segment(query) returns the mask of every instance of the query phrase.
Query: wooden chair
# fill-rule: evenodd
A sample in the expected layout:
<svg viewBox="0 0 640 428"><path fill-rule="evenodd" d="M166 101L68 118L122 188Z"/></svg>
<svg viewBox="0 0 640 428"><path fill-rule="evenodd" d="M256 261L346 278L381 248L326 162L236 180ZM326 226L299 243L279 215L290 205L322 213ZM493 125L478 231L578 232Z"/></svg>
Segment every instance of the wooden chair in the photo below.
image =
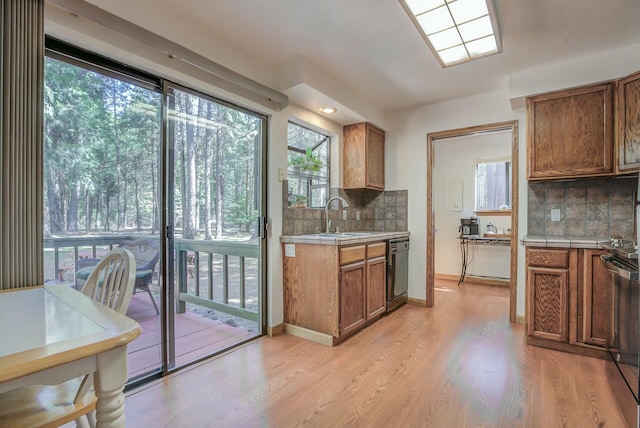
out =
<svg viewBox="0 0 640 428"><path fill-rule="evenodd" d="M75 420L78 426L95 426L94 412L96 404L96 397L91 388L93 384L93 375L85 375L84 377L76 378L57 385L33 385L8 391L0 395L0 427L57 427ZM122 248L116 248L105 256L87 279L81 291L91 298L125 315L130 303L136 278L135 259L131 252Z"/></svg>

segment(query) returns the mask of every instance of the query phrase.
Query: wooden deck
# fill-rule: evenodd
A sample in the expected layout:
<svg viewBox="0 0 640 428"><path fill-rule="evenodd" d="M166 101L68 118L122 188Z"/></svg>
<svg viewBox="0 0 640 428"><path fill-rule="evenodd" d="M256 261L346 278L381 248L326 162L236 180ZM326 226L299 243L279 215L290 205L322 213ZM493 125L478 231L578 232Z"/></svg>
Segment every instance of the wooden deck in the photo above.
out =
<svg viewBox="0 0 640 428"><path fill-rule="evenodd" d="M176 366L180 366L200 358L223 350L239 342L258 335L242 329L228 325L218 320L214 320L192 312L187 312L183 314L176 314L175 320L176 348ZM129 344L129 379L159 368L161 364L161 333L160 316L156 314L148 294L142 292L132 295L132 300L127 315L138 322L142 328L142 332L140 336Z"/></svg>

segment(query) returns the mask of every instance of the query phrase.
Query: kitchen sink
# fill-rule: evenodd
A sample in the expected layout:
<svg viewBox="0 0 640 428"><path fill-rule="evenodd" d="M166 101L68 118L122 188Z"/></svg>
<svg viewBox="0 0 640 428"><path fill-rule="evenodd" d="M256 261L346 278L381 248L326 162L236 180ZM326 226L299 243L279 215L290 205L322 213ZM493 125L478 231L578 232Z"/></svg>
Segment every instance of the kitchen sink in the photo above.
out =
<svg viewBox="0 0 640 428"><path fill-rule="evenodd" d="M318 236L329 237L333 237L348 236L352 236L352 233L347 232L345 233L342 232L338 233L322 233L314 234Z"/></svg>
<svg viewBox="0 0 640 428"><path fill-rule="evenodd" d="M343 234L347 235L358 236L367 236L375 234L379 232L346 232Z"/></svg>
<svg viewBox="0 0 640 428"><path fill-rule="evenodd" d="M336 233L322 233L314 234L318 236L329 237L352 236L368 236L373 235L381 232L340 232Z"/></svg>

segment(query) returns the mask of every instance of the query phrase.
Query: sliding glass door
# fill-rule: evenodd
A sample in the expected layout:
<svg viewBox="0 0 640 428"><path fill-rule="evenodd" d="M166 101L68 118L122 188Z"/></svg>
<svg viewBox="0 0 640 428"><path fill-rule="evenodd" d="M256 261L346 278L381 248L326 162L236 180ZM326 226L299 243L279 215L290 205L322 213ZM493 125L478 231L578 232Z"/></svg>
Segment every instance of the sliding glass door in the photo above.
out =
<svg viewBox="0 0 640 428"><path fill-rule="evenodd" d="M265 118L184 88L169 85L166 90L168 109L168 149L169 181L168 192L170 249L175 261L171 263L169 299L173 302L169 319L170 336L175 339L169 343L169 360L178 367L193 360L222 350L262 334L262 291L261 246L263 235L260 227L264 206L261 173L261 155L263 151Z"/></svg>
<svg viewBox="0 0 640 428"><path fill-rule="evenodd" d="M137 268L134 296L126 314L140 323L143 334L129 345L129 380L164 373L227 349L263 333L263 219L265 207L263 169L266 123L265 117L144 74L139 75L105 59L95 62L91 55L56 45L57 49L49 49L45 62L44 239L45 282L63 283L79 289L99 259L116 246L127 248L135 255Z"/></svg>

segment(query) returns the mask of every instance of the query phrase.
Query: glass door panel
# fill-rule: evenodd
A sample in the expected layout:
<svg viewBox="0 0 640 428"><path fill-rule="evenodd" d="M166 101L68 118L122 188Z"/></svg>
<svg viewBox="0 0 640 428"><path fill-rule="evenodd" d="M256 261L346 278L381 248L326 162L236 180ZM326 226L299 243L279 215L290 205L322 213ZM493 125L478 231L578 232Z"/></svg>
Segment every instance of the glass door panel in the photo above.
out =
<svg viewBox="0 0 640 428"><path fill-rule="evenodd" d="M181 88L168 87L168 196L170 240L167 246L173 259L169 264L168 287L169 314L168 319L168 352L169 368L178 367L224 350L262 334L263 329L261 251L263 238L259 225L263 211L261 155L263 151L265 118Z"/></svg>
<svg viewBox="0 0 640 428"><path fill-rule="evenodd" d="M160 307L162 283L158 268L161 264L159 202L159 152L162 130L160 88L134 81L113 71L48 52L45 60L44 159L44 262L46 283L62 283L80 289L99 259L114 247L123 247L131 251L136 259L136 280L134 294L126 314L140 323L142 334L128 346L130 380L160 370L162 366Z"/></svg>

